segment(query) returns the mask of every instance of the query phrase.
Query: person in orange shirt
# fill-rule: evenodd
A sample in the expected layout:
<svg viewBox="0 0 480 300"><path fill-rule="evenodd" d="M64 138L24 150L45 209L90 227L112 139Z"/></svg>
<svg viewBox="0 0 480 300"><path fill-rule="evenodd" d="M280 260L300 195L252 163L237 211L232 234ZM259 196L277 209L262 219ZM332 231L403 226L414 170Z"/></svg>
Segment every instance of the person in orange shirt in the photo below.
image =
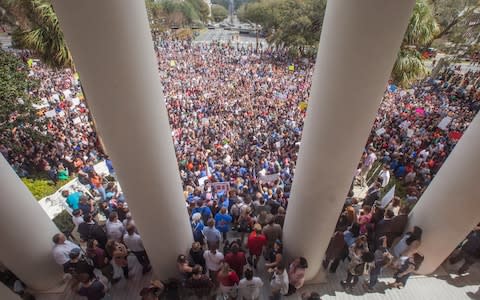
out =
<svg viewBox="0 0 480 300"><path fill-rule="evenodd" d="M94 190L100 194L102 201L106 200L106 194L105 189L103 185L103 178L100 176L94 171L93 171L89 174L90 180L90 182L93 189Z"/></svg>

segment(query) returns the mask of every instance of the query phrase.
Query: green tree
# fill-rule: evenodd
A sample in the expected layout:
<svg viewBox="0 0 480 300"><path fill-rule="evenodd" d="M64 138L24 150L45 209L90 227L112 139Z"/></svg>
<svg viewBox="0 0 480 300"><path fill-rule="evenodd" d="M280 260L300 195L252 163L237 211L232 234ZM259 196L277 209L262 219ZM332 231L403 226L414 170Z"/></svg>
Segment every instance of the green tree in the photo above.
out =
<svg viewBox="0 0 480 300"><path fill-rule="evenodd" d="M19 26L13 36L13 41L18 47L29 49L33 51L48 65L54 68L73 67L73 63L71 55L68 49L56 15L51 4L48 0L9 0L7 2L8 8L17 19Z"/></svg>
<svg viewBox="0 0 480 300"><path fill-rule="evenodd" d="M222 6L214 4L211 8L212 18L213 16L214 21L219 22L223 21L224 19L228 17L228 12L226 8Z"/></svg>
<svg viewBox="0 0 480 300"><path fill-rule="evenodd" d="M303 1L291 0L261 0L259 1L245 4L240 7L237 14L240 20L247 21L258 24L262 26L263 31L267 33L267 40L278 47L285 47L298 53L303 54L306 47L316 47L319 41L326 4L326 0L307 0Z"/></svg>
<svg viewBox="0 0 480 300"><path fill-rule="evenodd" d="M438 25L433 15L432 7L424 0L417 0L404 37L402 44L392 71L392 77L395 83L403 87L407 87L414 81L427 74L427 70L425 67L419 50L429 44L435 37L438 32Z"/></svg>
<svg viewBox="0 0 480 300"><path fill-rule="evenodd" d="M194 9L202 22L207 22L209 15L210 11L209 7L204 0L188 0L187 1Z"/></svg>
<svg viewBox="0 0 480 300"><path fill-rule="evenodd" d="M24 150L22 145L13 143L16 133L16 129L21 127L23 132L35 139L45 140L47 137L39 133L44 129L45 121L37 116L33 105L40 101L36 98L29 94L29 91L36 89L38 86L38 82L33 80L28 77L28 66L21 60L10 53L0 50L0 133L2 137L2 143L15 150L20 152Z"/></svg>
<svg viewBox="0 0 480 300"><path fill-rule="evenodd" d="M446 37L450 40L455 40L461 43L466 42L467 38L466 33L470 30L472 30L474 26L478 26L478 22L471 23L473 17L474 18L480 7L480 0L432 0L433 8L435 17L439 25L439 30L435 36L434 40Z"/></svg>

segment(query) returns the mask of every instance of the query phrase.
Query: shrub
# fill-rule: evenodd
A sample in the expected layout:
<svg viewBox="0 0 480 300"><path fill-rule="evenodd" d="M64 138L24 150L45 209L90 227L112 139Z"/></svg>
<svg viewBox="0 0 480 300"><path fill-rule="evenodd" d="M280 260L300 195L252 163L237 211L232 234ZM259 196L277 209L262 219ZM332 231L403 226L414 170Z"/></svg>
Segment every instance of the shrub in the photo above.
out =
<svg viewBox="0 0 480 300"><path fill-rule="evenodd" d="M23 183L24 183L36 199L39 200L54 193L69 181L59 181L55 186L51 180L39 178L22 178Z"/></svg>
<svg viewBox="0 0 480 300"><path fill-rule="evenodd" d="M64 210L59 214L52 220L60 231L65 234L69 233L73 230L75 226L72 220L72 218L70 214L65 210Z"/></svg>

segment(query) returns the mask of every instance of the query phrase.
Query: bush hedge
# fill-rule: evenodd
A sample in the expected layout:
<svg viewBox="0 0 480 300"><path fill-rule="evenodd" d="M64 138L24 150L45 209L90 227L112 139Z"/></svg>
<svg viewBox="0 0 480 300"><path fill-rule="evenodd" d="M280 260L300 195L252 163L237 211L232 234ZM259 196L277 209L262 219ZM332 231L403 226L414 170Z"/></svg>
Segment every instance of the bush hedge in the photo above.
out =
<svg viewBox="0 0 480 300"><path fill-rule="evenodd" d="M45 197L54 193L64 185L68 182L68 180L64 181L59 181L56 185L50 180L39 178L22 178L23 183L24 183L36 199L39 200Z"/></svg>

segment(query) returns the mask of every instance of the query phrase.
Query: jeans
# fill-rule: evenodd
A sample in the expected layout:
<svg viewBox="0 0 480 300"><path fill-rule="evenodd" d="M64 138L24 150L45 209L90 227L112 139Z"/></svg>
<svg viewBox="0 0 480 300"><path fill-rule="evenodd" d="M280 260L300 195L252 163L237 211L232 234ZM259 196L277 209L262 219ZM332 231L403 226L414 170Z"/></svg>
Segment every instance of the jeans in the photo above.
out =
<svg viewBox="0 0 480 300"><path fill-rule="evenodd" d="M383 266L378 266L376 265L370 272L370 281L368 286L369 288L373 288L378 282L378 278L380 274L382 267Z"/></svg>
<svg viewBox="0 0 480 300"><path fill-rule="evenodd" d="M102 201L106 200L106 194L105 189L102 185L101 187L96 188L98 187L93 188L100 194L101 198Z"/></svg>

